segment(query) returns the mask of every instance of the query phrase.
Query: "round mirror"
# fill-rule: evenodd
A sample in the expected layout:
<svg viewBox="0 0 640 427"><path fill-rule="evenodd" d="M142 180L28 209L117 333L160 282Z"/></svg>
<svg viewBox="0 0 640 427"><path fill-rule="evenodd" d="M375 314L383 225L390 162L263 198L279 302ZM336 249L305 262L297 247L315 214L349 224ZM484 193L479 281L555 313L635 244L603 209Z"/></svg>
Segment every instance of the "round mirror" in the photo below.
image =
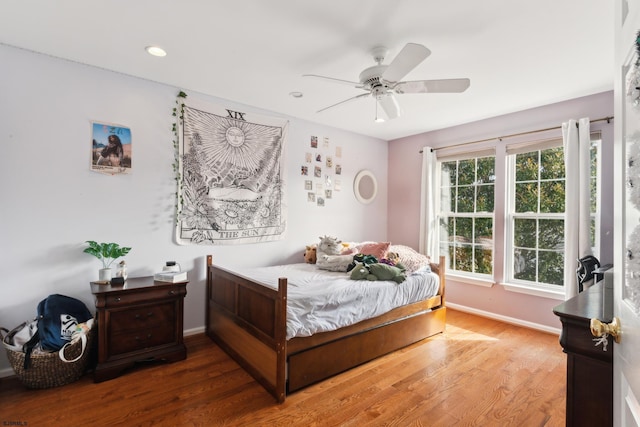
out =
<svg viewBox="0 0 640 427"><path fill-rule="evenodd" d="M361 170L356 176L354 182L354 192L357 200L364 204L368 204L372 202L375 198L377 194L377 181L375 177L371 171L367 170Z"/></svg>

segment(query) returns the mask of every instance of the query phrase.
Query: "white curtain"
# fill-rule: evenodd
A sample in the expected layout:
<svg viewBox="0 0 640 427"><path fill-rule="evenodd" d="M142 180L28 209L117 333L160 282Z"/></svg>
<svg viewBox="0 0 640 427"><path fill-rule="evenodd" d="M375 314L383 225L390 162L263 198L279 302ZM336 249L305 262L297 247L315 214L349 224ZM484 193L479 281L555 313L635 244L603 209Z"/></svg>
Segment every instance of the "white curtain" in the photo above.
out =
<svg viewBox="0 0 640 427"><path fill-rule="evenodd" d="M438 203L437 196L438 192L437 165L437 158L431 147L423 147L421 190L420 221L420 229L419 252L430 256L432 260L437 260L439 255L437 231L437 209Z"/></svg>
<svg viewBox="0 0 640 427"><path fill-rule="evenodd" d="M564 273L565 300L578 294L576 271L578 265L578 259L587 255L591 255L590 230L590 124L589 118L582 118L578 121L571 120L562 124L563 143L564 147L566 177L565 186L565 250Z"/></svg>

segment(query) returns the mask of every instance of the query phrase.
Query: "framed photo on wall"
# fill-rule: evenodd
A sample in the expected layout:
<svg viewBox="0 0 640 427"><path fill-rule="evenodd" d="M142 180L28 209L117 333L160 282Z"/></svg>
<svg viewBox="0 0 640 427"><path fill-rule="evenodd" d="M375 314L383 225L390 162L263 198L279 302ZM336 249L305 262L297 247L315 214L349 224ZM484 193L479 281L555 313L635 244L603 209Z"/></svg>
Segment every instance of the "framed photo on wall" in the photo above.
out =
<svg viewBox="0 0 640 427"><path fill-rule="evenodd" d="M91 168L93 171L109 175L130 173L132 166L132 140L130 128L119 125L99 122L91 122L92 145L91 150Z"/></svg>

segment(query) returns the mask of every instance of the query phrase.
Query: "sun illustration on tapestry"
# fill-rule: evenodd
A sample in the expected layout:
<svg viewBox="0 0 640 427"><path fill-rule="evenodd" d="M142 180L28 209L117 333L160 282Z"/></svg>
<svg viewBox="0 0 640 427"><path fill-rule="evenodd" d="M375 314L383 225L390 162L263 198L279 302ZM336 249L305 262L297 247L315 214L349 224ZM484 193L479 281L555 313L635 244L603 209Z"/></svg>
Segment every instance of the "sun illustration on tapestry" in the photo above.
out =
<svg viewBox="0 0 640 427"><path fill-rule="evenodd" d="M183 105L182 136L181 144L182 188L178 236L180 243L210 244L215 243L245 243L280 239L284 229L283 189L281 159L286 131L286 122L275 125L264 119L250 118L246 114L225 109L226 115L219 114Z"/></svg>

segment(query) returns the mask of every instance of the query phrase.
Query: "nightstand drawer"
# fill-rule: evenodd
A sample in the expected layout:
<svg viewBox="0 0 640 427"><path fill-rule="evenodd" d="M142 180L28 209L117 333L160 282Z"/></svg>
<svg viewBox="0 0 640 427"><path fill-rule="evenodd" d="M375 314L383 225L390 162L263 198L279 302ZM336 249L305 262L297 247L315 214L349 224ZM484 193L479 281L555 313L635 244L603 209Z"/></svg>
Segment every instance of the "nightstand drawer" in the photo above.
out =
<svg viewBox="0 0 640 427"><path fill-rule="evenodd" d="M109 344L110 356L115 356L162 345L176 343L175 331L170 329L158 327L156 328L143 329L136 331L131 331L127 333L117 334L110 335L111 341Z"/></svg>
<svg viewBox="0 0 640 427"><path fill-rule="evenodd" d="M174 298L186 295L186 290L184 287L170 286L163 286L156 289L148 288L143 291L145 292L124 292L106 296L106 307L113 307L148 301L155 301L166 298Z"/></svg>
<svg viewBox="0 0 640 427"><path fill-rule="evenodd" d="M124 332L141 330L175 324L175 301L169 301L154 305L143 305L118 311L112 310L110 317L110 326L113 331Z"/></svg>
<svg viewBox="0 0 640 427"><path fill-rule="evenodd" d="M124 370L141 361L147 362L152 360L172 362L185 359L187 354L183 339L183 316L187 282L173 283L156 282L152 277L128 278L124 285L106 285L95 283L90 284L95 297L98 334L98 358L94 373L94 382L100 382L116 377Z"/></svg>

